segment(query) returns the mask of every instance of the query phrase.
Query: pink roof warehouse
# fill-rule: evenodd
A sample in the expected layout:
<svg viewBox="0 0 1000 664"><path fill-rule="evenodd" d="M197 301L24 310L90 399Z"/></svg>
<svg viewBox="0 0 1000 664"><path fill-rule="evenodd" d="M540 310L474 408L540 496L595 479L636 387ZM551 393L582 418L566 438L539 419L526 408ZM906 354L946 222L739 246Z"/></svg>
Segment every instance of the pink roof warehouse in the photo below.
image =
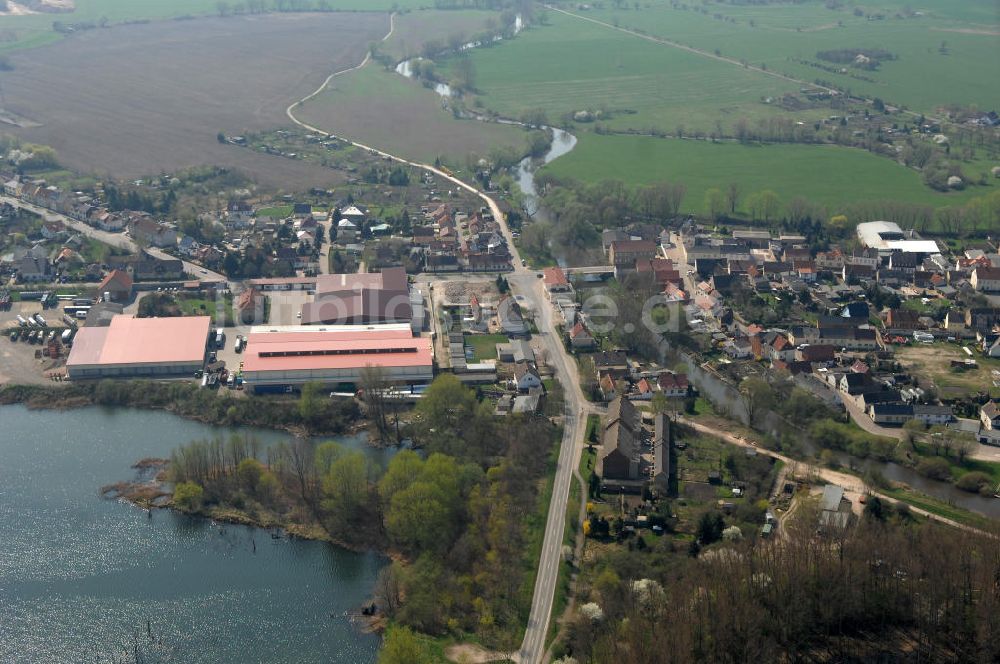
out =
<svg viewBox="0 0 1000 664"><path fill-rule="evenodd" d="M310 382L318 382L330 385L342 383L358 384L363 369L370 366L381 368L389 382L413 384L430 381L433 377L433 352L431 339L427 337L414 337L408 324L375 325L261 326L252 328L248 338L243 361L243 378L248 387L259 390L271 386L292 386Z"/></svg>
<svg viewBox="0 0 1000 664"><path fill-rule="evenodd" d="M209 316L158 318L137 318L127 315L116 315L108 327L82 327L76 335L67 363L68 374L72 379L146 375L154 376L189 375L203 368L211 321Z"/></svg>

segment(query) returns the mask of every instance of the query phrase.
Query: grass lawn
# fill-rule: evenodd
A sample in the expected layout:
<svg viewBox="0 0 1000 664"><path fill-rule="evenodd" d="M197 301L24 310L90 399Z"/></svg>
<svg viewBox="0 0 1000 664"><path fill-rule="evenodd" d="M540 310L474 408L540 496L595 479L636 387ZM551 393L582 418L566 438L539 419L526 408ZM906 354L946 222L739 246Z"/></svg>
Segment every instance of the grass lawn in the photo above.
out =
<svg viewBox="0 0 1000 664"><path fill-rule="evenodd" d="M256 216L261 217L266 217L278 219L282 219L286 218L292 214L293 209L293 205L283 205L279 206L267 207L256 211Z"/></svg>
<svg viewBox="0 0 1000 664"><path fill-rule="evenodd" d="M991 532L996 529L996 522L986 517L947 503L943 501L913 490L893 488L895 489L879 489L879 492L923 510L975 528L979 528Z"/></svg>
<svg viewBox="0 0 1000 664"><path fill-rule="evenodd" d="M212 319L213 325L217 324L220 312L216 300L203 298L190 298L180 297L176 299L178 305L186 316L209 315ZM227 295L224 300L223 309L223 326L233 326L235 320L233 312L233 299L231 295Z"/></svg>
<svg viewBox="0 0 1000 664"><path fill-rule="evenodd" d="M476 10L431 10L407 12L396 16L394 34L379 47L379 52L390 56L397 61L420 55L423 45L434 40L447 44L453 36L462 35L465 42L471 39L477 34L487 29L487 25L491 18L496 25L500 23L498 13Z"/></svg>
<svg viewBox="0 0 1000 664"><path fill-rule="evenodd" d="M509 340L507 336L500 334L493 334L491 335L466 335L464 339L465 344L473 349L473 362L479 362L483 360L497 359L496 344L503 343L507 343Z"/></svg>
<svg viewBox="0 0 1000 664"><path fill-rule="evenodd" d="M951 307L951 301L945 298L938 298L932 299L925 304L920 298L909 298L903 302L902 308L913 311L923 316L932 316L939 310L946 310Z"/></svg>
<svg viewBox="0 0 1000 664"><path fill-rule="evenodd" d="M533 26L511 41L471 52L479 97L486 107L516 118L526 111L543 108L551 121L580 110L602 110L611 115L601 121L613 128L647 130L652 127L672 133L679 124L688 129L712 130L717 120L729 127L738 117L754 118L773 115L777 110L760 99L798 90L797 84L631 36L617 31L550 11L547 25ZM795 115L804 120L818 117L815 111Z"/></svg>
<svg viewBox="0 0 1000 664"><path fill-rule="evenodd" d="M668 0L649 0L638 10L598 10L583 15L713 52L718 48L722 56L748 62L807 81L823 80L856 93L928 112L950 103L976 104L980 109L1000 107L1000 86L983 84L997 76L990 62L995 62L998 42L997 7L993 0L931 0L912 6L920 15L905 17L903 0L881 0L869 3L843 3L840 9L830 9L820 2L767 4L714 4L701 13L689 4L673 4ZM847 67L845 72L821 70L808 63L818 63L839 70L840 66L817 59L817 51L874 47L890 51L897 59L882 62L875 72ZM885 13L885 19L875 20L853 14L854 7Z"/></svg>
<svg viewBox="0 0 1000 664"><path fill-rule="evenodd" d="M510 149L520 152L527 152L528 133L517 127L468 119L457 119L444 109L438 94L418 83L373 64L332 80L328 89L299 108L298 115L305 122L332 133L415 160L431 162L439 158L459 170L465 169L470 156L487 157L496 149Z"/></svg>
<svg viewBox="0 0 1000 664"><path fill-rule="evenodd" d="M993 387L994 371L1000 371L1000 360L985 357L974 351L973 358L977 363L977 369L952 369L950 365L951 360L963 360L969 358L958 344L944 343L933 343L899 347L896 351L896 357L906 370L914 374L922 384L929 382L935 384L942 398L952 398L974 393L980 390L988 389L993 397L1000 396L1000 388Z"/></svg>
<svg viewBox="0 0 1000 664"><path fill-rule="evenodd" d="M763 146L631 136L610 136L584 133L573 151L544 167L543 171L558 177L594 182L607 179L621 180L630 183L649 183L665 180L684 183L688 188L682 207L683 211L704 212L705 191L714 187L724 189L731 182L739 182L744 193L744 204L749 193L768 189L775 191L784 203L797 196L828 207L830 214L858 200L901 200L935 206L960 205L970 198L988 193L995 187L970 187L961 192L939 193L925 186L917 173L887 159L856 149L833 146L789 144Z"/></svg>

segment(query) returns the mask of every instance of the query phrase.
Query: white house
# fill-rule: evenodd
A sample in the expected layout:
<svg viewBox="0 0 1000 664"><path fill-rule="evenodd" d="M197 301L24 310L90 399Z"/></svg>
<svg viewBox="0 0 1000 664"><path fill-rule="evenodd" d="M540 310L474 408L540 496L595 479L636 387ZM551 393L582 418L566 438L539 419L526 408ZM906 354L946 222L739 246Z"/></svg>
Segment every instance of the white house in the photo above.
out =
<svg viewBox="0 0 1000 664"><path fill-rule="evenodd" d="M519 363L514 366L514 377L519 391L527 391L532 388L538 388L542 387L542 381L534 366L528 363Z"/></svg>
<svg viewBox="0 0 1000 664"><path fill-rule="evenodd" d="M995 401L989 401L980 408L980 419L984 428L990 430L1000 430L1000 407Z"/></svg>
<svg viewBox="0 0 1000 664"><path fill-rule="evenodd" d="M987 292L993 292L1000 291L1000 268L988 267L977 267L973 272L970 279L970 283L976 291Z"/></svg>

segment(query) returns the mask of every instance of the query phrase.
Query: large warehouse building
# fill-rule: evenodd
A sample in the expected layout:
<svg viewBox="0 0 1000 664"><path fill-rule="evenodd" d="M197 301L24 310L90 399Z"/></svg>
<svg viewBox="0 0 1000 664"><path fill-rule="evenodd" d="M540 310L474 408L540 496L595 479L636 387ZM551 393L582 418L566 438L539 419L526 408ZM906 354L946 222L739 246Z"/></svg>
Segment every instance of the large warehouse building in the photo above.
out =
<svg viewBox="0 0 1000 664"><path fill-rule="evenodd" d="M900 251L933 255L941 252L935 240L924 240L912 231L903 231L896 223L883 221L875 221L857 224L856 231L859 240L864 246L876 249L882 252Z"/></svg>
<svg viewBox="0 0 1000 664"><path fill-rule="evenodd" d="M303 325L362 325L396 323L409 323L414 336L419 333L423 325L423 310L422 299L417 291L411 291L405 271L402 267L385 268L379 273L335 274L321 275L316 278L314 301L302 306L301 321Z"/></svg>
<svg viewBox="0 0 1000 664"><path fill-rule="evenodd" d="M380 367L387 381L397 384L423 384L433 379L433 349L430 337L414 337L408 323L376 325L331 325L259 326L251 328L244 354L242 376L247 388L259 392L296 387L308 382L318 382L328 386L347 384L357 385L366 367Z"/></svg>
<svg viewBox="0 0 1000 664"><path fill-rule="evenodd" d="M135 318L129 315L116 315L106 327L82 327L76 335L67 362L67 371L71 379L144 376L161 377L192 375L204 367L211 323L211 318L207 316L159 318Z"/></svg>

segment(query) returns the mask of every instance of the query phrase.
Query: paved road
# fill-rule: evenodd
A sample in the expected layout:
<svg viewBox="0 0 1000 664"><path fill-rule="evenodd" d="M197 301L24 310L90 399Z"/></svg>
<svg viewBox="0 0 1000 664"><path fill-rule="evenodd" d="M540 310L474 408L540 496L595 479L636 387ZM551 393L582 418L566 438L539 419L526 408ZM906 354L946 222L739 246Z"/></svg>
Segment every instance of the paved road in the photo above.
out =
<svg viewBox="0 0 1000 664"><path fill-rule="evenodd" d="M480 190L432 165L411 161L344 137L335 135L303 122L295 117L295 110L303 103L320 94L335 77L361 68L369 62L370 54L358 65L332 74L313 92L286 109L286 114L293 123L309 131L341 140L399 163L427 171L478 196L489 208L499 223L512 255L514 273L507 276L514 292L527 298L536 317L540 340L545 348L548 362L564 389L566 405L563 436L558 459L529 620L522 646L516 657L521 664L535 664L542 661L545 654L545 643L559 571L570 482L579 462L579 456L583 446L586 416L589 411L579 385L575 362L566 353L554 325L552 309L544 295L541 281L534 272L521 265L521 258L505 219L495 200ZM394 16L390 16L390 29L382 41L391 37L394 27Z"/></svg>
<svg viewBox="0 0 1000 664"><path fill-rule="evenodd" d="M18 208L30 211L41 216L47 221L58 221L82 234L114 247L134 253L139 251L140 247L127 234L109 232L98 229L60 213L8 196L0 196L0 202L6 203ZM182 260L184 270L195 278L203 280L225 281L232 289L232 283L222 274L208 270L197 264ZM145 252L155 257L162 259L174 259L175 257L158 248L148 247Z"/></svg>

